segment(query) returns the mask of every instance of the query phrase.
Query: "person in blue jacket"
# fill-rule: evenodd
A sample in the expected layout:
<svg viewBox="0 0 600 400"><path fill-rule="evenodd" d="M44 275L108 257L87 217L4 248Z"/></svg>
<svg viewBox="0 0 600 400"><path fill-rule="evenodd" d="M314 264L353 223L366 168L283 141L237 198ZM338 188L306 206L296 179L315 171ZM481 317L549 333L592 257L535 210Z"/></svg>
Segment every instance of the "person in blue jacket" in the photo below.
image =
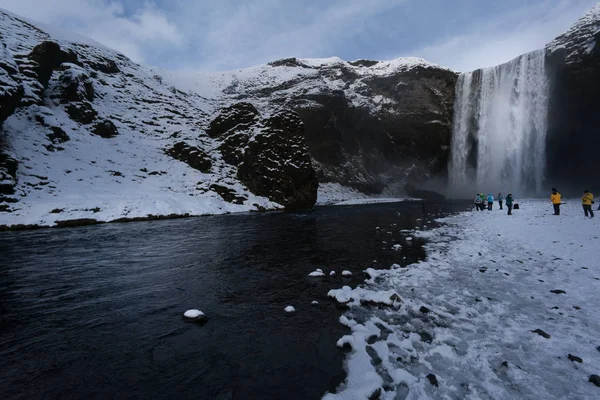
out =
<svg viewBox="0 0 600 400"><path fill-rule="evenodd" d="M499 207L501 211L503 208L503 197L502 193L499 193L497 199L499 203Z"/></svg>
<svg viewBox="0 0 600 400"><path fill-rule="evenodd" d="M490 193L487 198L488 206L488 210L492 210L494 199L493 195Z"/></svg>

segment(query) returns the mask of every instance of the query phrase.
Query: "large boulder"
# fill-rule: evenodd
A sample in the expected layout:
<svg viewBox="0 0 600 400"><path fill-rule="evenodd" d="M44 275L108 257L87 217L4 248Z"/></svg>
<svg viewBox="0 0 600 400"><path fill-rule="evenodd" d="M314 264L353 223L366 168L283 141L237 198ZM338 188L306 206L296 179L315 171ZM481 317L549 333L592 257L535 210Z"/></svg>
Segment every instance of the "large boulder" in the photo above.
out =
<svg viewBox="0 0 600 400"><path fill-rule="evenodd" d="M304 138L304 125L298 114L290 110L282 110L272 116L264 122L264 127L258 130L253 139L248 145L238 171L238 178L255 194L267 197L273 201L283 205L289 210L310 208L314 206L317 196L318 182Z"/></svg>
<svg viewBox="0 0 600 400"><path fill-rule="evenodd" d="M33 60L37 63L36 73L39 81L44 87L48 87L49 80L54 70L64 63L72 63L74 64L78 62L76 53L70 49L66 50L62 49L58 43L51 41L45 41L34 47L29 56Z"/></svg>
<svg viewBox="0 0 600 400"><path fill-rule="evenodd" d="M259 117L259 113L251 103L241 102L232 105L221 110L219 114L210 124L206 132L211 138L216 138L236 127L247 127L253 124Z"/></svg>
<svg viewBox="0 0 600 400"><path fill-rule="evenodd" d="M204 173L210 172L212 165L210 158L205 152L197 147L188 144L184 142L179 142L165 152L172 157L187 164L191 167Z"/></svg>
<svg viewBox="0 0 600 400"><path fill-rule="evenodd" d="M550 93L548 109L547 160L547 169L548 187L557 186L568 192L579 194L584 188L595 189L590 185L599 181L591 177L598 170L597 157L600 144L598 103L600 98L600 5L598 5L577 22L571 29L547 45L546 50L547 58L546 63L550 80Z"/></svg>
<svg viewBox="0 0 600 400"><path fill-rule="evenodd" d="M237 178L254 194L266 197L290 210L310 208L314 206L317 196L318 182L304 138L304 124L298 114L288 109L281 109L275 112L268 118L263 118L253 105L248 103L238 103L224 109L210 124L209 133L221 143L218 148L225 162L237 167Z"/></svg>
<svg viewBox="0 0 600 400"><path fill-rule="evenodd" d="M70 103L65 107L65 110L71 119L82 124L87 125L92 123L96 118L98 114L89 102L85 101L80 102Z"/></svg>
<svg viewBox="0 0 600 400"><path fill-rule="evenodd" d="M115 137L119 134L118 129L112 121L108 120L103 120L105 121L98 122L94 127L92 131L94 134L106 139Z"/></svg>

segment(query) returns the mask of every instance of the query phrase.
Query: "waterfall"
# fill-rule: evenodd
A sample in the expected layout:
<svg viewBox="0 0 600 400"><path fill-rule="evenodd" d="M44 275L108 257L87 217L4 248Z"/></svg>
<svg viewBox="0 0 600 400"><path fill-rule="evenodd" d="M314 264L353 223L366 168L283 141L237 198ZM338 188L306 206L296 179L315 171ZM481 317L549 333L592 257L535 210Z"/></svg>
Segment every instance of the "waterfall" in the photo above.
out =
<svg viewBox="0 0 600 400"><path fill-rule="evenodd" d="M523 55L505 64L498 66L461 74L457 82L449 176L450 191L459 197L477 192L512 192L517 196L541 194L546 160L545 147L547 124L548 84L545 69L545 51L541 50Z"/></svg>

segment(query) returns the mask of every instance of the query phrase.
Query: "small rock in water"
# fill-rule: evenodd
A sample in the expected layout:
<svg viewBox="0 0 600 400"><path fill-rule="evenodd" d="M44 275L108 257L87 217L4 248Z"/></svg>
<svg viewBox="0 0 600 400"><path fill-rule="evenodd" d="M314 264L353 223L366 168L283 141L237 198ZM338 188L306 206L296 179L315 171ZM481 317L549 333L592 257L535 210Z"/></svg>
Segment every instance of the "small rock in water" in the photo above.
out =
<svg viewBox="0 0 600 400"><path fill-rule="evenodd" d="M599 387L600 387L600 376L596 375L591 375L589 379L589 383L590 382Z"/></svg>
<svg viewBox="0 0 600 400"><path fill-rule="evenodd" d="M183 314L183 318L186 320L196 322L202 322L206 321L207 317L206 316L202 311L195 309L191 309L187 311Z"/></svg>
<svg viewBox="0 0 600 400"><path fill-rule="evenodd" d="M329 275L333 277L334 276L336 275L336 272L332 270Z"/></svg>
<svg viewBox="0 0 600 400"><path fill-rule="evenodd" d="M406 240L408 242L413 240L413 238L411 237L406 237L405 241Z"/></svg>
<svg viewBox="0 0 600 400"><path fill-rule="evenodd" d="M577 356L571 355L573 354L568 354L568 360L576 362L581 363L583 362L582 358L581 358Z"/></svg>
<svg viewBox="0 0 600 400"><path fill-rule="evenodd" d="M438 382L437 377L433 374L428 374L426 377L429 381L431 385L438 386Z"/></svg>
<svg viewBox="0 0 600 400"><path fill-rule="evenodd" d="M396 251L400 251L402 248L403 247L399 244L396 244L392 246L392 249Z"/></svg>
<svg viewBox="0 0 600 400"><path fill-rule="evenodd" d="M600 352L600 347L599 345L596 349Z"/></svg>
<svg viewBox="0 0 600 400"><path fill-rule="evenodd" d="M501 363L501 366L507 369L509 368L508 362L506 361L505 361Z"/></svg>
<svg viewBox="0 0 600 400"><path fill-rule="evenodd" d="M379 230L380 230L380 227L377 227L374 229Z"/></svg>
<svg viewBox="0 0 600 400"><path fill-rule="evenodd" d="M345 270L342 272L342 276L343 276L347 277L352 276L352 272L348 271L349 270Z"/></svg>
<svg viewBox="0 0 600 400"><path fill-rule="evenodd" d="M541 329L537 329L530 332L535 333L547 339L549 339L551 336L542 330Z"/></svg>
<svg viewBox="0 0 600 400"><path fill-rule="evenodd" d="M317 269L309 274L308 276L313 277L320 277L325 276L325 275L321 269Z"/></svg>
<svg viewBox="0 0 600 400"><path fill-rule="evenodd" d="M311 305L317 305L320 303L317 301L313 301L312 300Z"/></svg>
<svg viewBox="0 0 600 400"><path fill-rule="evenodd" d="M563 290L551 290L550 292L554 294L565 294L567 293Z"/></svg>
<svg viewBox="0 0 600 400"><path fill-rule="evenodd" d="M430 309L426 308L428 307L422 306L420 308L420 312L423 313L429 313L430 311Z"/></svg>
<svg viewBox="0 0 600 400"><path fill-rule="evenodd" d="M287 313L291 313L295 312L295 308L294 307L290 305L290 306L285 307L284 310Z"/></svg>

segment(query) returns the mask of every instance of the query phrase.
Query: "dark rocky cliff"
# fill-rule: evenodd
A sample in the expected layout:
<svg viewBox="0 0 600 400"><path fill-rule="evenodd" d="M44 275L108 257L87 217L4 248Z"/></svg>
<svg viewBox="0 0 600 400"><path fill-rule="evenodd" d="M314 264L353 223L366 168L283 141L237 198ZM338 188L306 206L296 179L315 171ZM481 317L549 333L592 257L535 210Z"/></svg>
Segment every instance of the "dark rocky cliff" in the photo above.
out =
<svg viewBox="0 0 600 400"><path fill-rule="evenodd" d="M600 114L598 106L600 102L600 47L597 43L600 39L600 6L596 6L567 32L557 38L547 46L547 67L550 79L550 96L548 114L547 155L547 176L548 184L578 194L585 188L600 190L600 180L597 176L600 147Z"/></svg>
<svg viewBox="0 0 600 400"><path fill-rule="evenodd" d="M306 60L292 58L274 62L236 77L223 91L229 99L251 101L259 107L283 106L294 110L304 122L306 141L317 170L319 182L334 182L355 188L365 193L376 194L385 190L391 194L404 193L404 185L409 182L418 185L434 177L445 177L451 141L454 94L457 73L419 59L409 58L383 62L364 60L346 62L338 59Z"/></svg>

